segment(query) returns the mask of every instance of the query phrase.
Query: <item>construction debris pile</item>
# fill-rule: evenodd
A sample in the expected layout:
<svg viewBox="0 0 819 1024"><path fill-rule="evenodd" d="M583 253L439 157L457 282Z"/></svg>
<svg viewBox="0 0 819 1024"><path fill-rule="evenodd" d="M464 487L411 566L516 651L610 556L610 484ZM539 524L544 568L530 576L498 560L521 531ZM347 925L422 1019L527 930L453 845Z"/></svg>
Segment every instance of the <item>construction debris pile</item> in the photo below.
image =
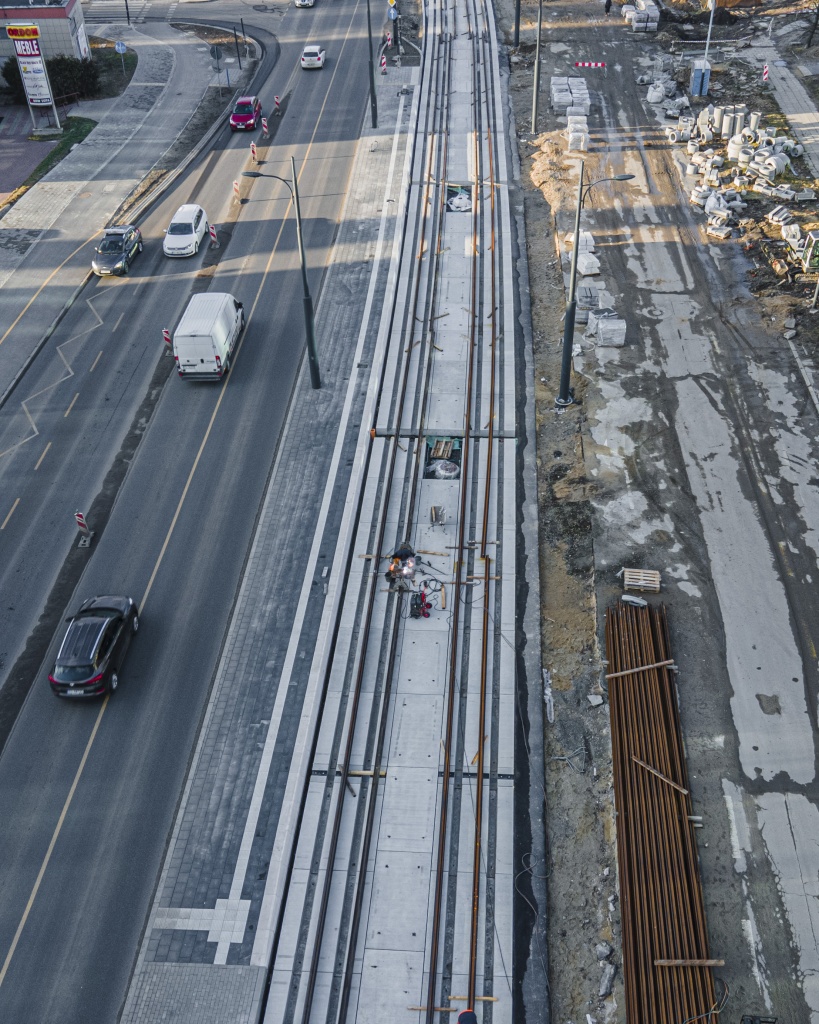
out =
<svg viewBox="0 0 819 1024"><path fill-rule="evenodd" d="M626 1018L630 1024L671 1024L715 1017L722 1007L717 1005L712 967L720 961L710 960L695 832L700 820L692 814L665 607L634 607L622 603L606 611L607 684L609 693L623 939L623 967L626 1001Z"/></svg>
<svg viewBox="0 0 819 1024"><path fill-rule="evenodd" d="M622 17L631 24L633 32L657 32L660 18L660 8L651 0L635 0L634 4L627 3L622 6L621 11Z"/></svg>
<svg viewBox="0 0 819 1024"><path fill-rule="evenodd" d="M803 156L804 146L787 136L778 134L775 127L761 125L762 113L749 112L745 104L704 107L695 118L690 111L682 113L689 105L687 98L674 98L676 84L665 70L650 83L647 99L652 104L664 103L666 117L676 118L676 123L665 126L664 132L669 142L687 148L686 177L700 179L690 190L690 202L707 214L707 235L724 240L740 233L747 224L747 197L751 193L774 200L777 204L815 200L817 194L811 189L774 182L782 174L795 175L791 160ZM637 81L646 84L647 76Z"/></svg>
<svg viewBox="0 0 819 1024"><path fill-rule="evenodd" d="M579 77L560 77L552 76L550 84L551 107L556 113L567 118L566 136L569 150L586 151L589 144L588 117L591 106L591 100L586 80Z"/></svg>

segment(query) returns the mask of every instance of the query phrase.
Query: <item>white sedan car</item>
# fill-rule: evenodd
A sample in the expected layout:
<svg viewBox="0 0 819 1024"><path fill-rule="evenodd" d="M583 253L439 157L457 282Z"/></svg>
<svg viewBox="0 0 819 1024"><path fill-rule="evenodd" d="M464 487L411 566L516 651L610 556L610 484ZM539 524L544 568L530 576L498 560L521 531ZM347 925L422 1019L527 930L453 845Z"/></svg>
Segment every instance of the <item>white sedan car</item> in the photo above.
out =
<svg viewBox="0 0 819 1024"><path fill-rule="evenodd" d="M294 6L306 8L307 7L313 7L314 3L314 0L294 0Z"/></svg>
<svg viewBox="0 0 819 1024"><path fill-rule="evenodd" d="M209 229L207 216L203 208L196 204L185 204L178 209L165 233L163 248L165 255L171 257L183 257L196 254L202 241L208 233Z"/></svg>
<svg viewBox="0 0 819 1024"><path fill-rule="evenodd" d="M319 68L323 68L325 60L325 50L318 45L311 44L304 47L301 57L301 67L304 69Z"/></svg>

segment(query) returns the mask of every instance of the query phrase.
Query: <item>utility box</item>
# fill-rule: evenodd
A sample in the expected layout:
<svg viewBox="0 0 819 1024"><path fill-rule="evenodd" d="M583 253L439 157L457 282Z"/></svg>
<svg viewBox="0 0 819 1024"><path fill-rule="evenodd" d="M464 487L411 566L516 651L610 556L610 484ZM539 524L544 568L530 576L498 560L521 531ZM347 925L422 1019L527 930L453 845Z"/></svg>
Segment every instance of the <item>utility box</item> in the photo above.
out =
<svg viewBox="0 0 819 1024"><path fill-rule="evenodd" d="M703 59L694 61L691 74L689 89L691 95L696 96L707 96L710 78L710 63Z"/></svg>

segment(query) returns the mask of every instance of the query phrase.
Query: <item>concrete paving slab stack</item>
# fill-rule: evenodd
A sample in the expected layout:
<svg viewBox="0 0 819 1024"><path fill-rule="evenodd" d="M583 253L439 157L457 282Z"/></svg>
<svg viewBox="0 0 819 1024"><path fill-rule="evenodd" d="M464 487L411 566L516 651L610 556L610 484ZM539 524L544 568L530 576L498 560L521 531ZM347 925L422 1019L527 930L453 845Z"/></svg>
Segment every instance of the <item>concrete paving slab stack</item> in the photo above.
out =
<svg viewBox="0 0 819 1024"><path fill-rule="evenodd" d="M587 83L584 78L553 76L550 82L550 95L552 108L556 113L567 116L567 129L566 134L569 151L585 151L588 147L589 141L587 117L590 111L591 101Z"/></svg>

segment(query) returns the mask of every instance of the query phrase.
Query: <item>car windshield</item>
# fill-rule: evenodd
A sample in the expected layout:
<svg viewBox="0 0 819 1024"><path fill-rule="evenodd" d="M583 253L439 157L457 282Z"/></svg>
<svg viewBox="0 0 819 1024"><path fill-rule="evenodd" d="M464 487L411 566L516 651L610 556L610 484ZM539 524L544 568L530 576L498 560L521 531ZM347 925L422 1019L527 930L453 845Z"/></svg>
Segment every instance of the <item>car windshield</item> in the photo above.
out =
<svg viewBox="0 0 819 1024"><path fill-rule="evenodd" d="M250 103L237 103L234 109L233 113L239 115L252 114L253 110L253 105Z"/></svg>
<svg viewBox="0 0 819 1024"><path fill-rule="evenodd" d="M56 665L53 675L57 681L69 683L82 681L90 678L93 674L93 667L89 665Z"/></svg>
<svg viewBox="0 0 819 1024"><path fill-rule="evenodd" d="M110 236L102 239L97 251L102 254L113 254L122 252L124 247L124 236Z"/></svg>
<svg viewBox="0 0 819 1024"><path fill-rule="evenodd" d="M193 233L193 226L191 222L172 222L168 230L168 234L173 235L188 235Z"/></svg>
<svg viewBox="0 0 819 1024"><path fill-rule="evenodd" d="M304 51L304 56L310 58L314 58L318 56L319 52L318 48L311 48Z"/></svg>

